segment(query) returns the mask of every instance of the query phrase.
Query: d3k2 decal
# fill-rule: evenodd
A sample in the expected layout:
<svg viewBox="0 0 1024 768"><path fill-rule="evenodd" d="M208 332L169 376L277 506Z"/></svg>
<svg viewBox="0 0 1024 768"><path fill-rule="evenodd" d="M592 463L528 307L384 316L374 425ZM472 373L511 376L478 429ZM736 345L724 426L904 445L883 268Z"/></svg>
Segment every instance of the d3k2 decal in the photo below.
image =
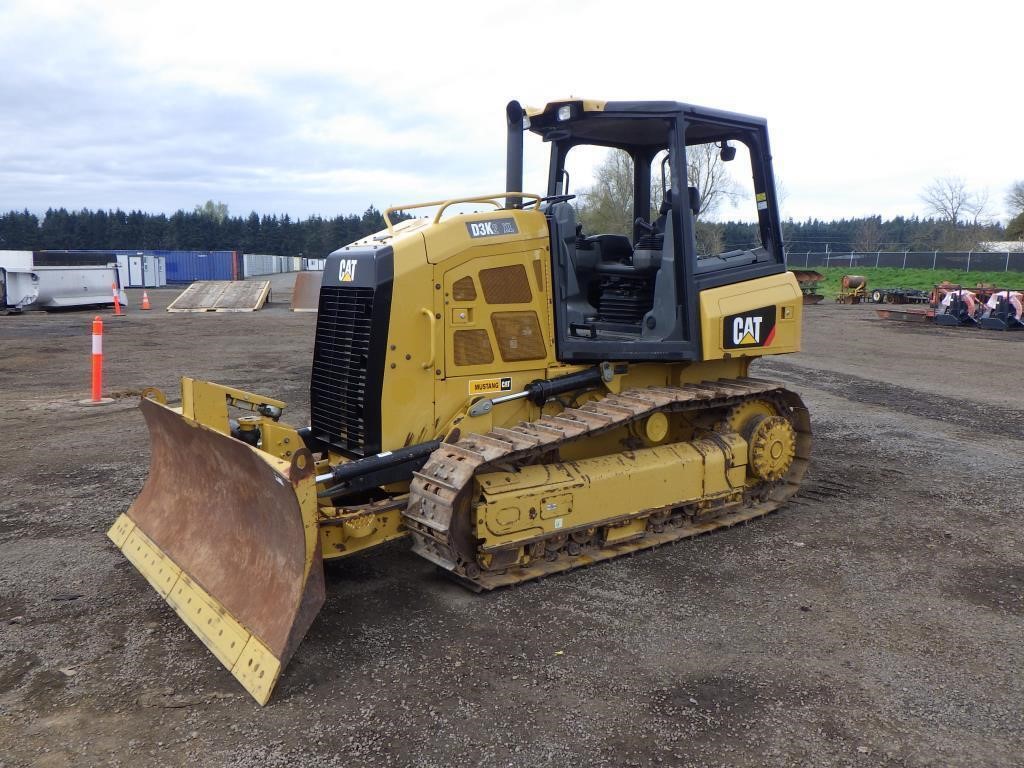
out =
<svg viewBox="0 0 1024 768"><path fill-rule="evenodd" d="M723 331L723 349L734 349L750 347L769 347L774 339L776 319L776 307L772 305L731 315L724 318Z"/></svg>
<svg viewBox="0 0 1024 768"><path fill-rule="evenodd" d="M514 218L508 217L466 223L468 233L471 238L475 238L497 236L514 234L518 234L518 229Z"/></svg>

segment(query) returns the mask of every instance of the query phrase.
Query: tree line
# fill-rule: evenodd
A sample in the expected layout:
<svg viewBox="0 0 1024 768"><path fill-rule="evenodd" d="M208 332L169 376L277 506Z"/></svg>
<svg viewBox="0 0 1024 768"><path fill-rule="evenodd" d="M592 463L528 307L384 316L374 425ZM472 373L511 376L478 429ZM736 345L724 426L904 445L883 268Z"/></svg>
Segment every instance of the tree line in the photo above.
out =
<svg viewBox="0 0 1024 768"><path fill-rule="evenodd" d="M1016 181L1008 190L1005 202L1012 219L1005 228L993 215L988 192L972 190L961 177L934 178L919 194L928 215L884 219L880 216L823 221L816 219L783 221L783 242L791 252L820 251L879 251L928 250L961 251L977 250L982 242L1024 239L1024 181ZM720 145L711 143L689 146L687 152L687 182L699 192L700 204L695 229L698 253L710 254L754 247L760 242L757 226L751 222L723 220L716 215L725 202L739 203L744 192L726 171ZM604 160L595 168L593 185L579 190L575 204L580 221L588 233L602 232L631 234L634 227L634 170L632 157L623 150L609 150ZM650 221L657 217L663 182L652 173Z"/></svg>
<svg viewBox="0 0 1024 768"><path fill-rule="evenodd" d="M50 209L41 217L26 210L0 214L0 249L16 250L115 249L226 250L319 258L342 246L385 228L382 213L371 205L361 214L293 219L288 215L261 215L253 211L246 217L230 216L226 204L209 201L190 212L180 210L170 216L139 211ZM873 216L825 221L815 219L783 221L784 240L790 252L828 251L972 250L981 242L1024 239L1024 180L1013 184L1005 200L1013 218L1006 227L984 215L984 199L970 193L958 178L937 179L922 195L931 217L899 216L889 219ZM632 167L609 162L598 170L598 184L580 194L580 215L589 232L631 231ZM698 235L710 253L749 247L759 241L756 224L739 221L698 221ZM698 179L711 179L702 198L702 211L732 192L719 180L715 157L709 155L689 174Z"/></svg>
<svg viewBox="0 0 1024 768"><path fill-rule="evenodd" d="M247 217L229 216L225 204L209 201L191 212L180 210L170 215L131 211L49 209L41 218L26 210L0 214L0 249L19 250L70 250L85 249L108 250L131 249L150 250L238 250L244 252L322 258L339 247L383 229L385 225L381 212L371 205L362 215L351 214L325 218L316 215L305 219L293 219L288 215L262 215L252 212Z"/></svg>
<svg viewBox="0 0 1024 768"><path fill-rule="evenodd" d="M899 216L886 220L880 216L824 221L809 219L803 221L785 220L782 225L784 243L789 252L824 251L846 252L857 251L961 251L978 250L979 243L1010 239L1001 225L997 223L983 225L953 224L934 218L907 217ZM750 247L751 243L756 243L758 235L755 224L740 222L708 223L698 224L718 231L725 251Z"/></svg>

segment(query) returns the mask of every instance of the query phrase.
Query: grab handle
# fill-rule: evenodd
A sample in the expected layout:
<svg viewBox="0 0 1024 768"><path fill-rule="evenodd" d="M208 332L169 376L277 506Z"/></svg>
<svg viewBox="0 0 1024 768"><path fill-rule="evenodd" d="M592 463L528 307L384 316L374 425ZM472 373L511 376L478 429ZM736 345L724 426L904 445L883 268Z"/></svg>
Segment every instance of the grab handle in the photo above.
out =
<svg viewBox="0 0 1024 768"><path fill-rule="evenodd" d="M421 308L420 312L427 316L428 320L430 359L426 362L422 363L422 369L427 370L433 368L435 364L436 352L436 340L435 331L436 321L435 314L432 310L425 308Z"/></svg>

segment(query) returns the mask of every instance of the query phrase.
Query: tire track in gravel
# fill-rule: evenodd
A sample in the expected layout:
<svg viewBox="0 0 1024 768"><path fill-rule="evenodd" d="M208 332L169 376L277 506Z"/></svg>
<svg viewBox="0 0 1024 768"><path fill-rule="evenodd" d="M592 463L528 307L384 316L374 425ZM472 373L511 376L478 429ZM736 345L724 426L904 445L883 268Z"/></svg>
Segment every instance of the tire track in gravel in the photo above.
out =
<svg viewBox="0 0 1024 768"><path fill-rule="evenodd" d="M831 371L827 372L777 360L763 360L755 374L778 373L792 380L803 381L813 387L854 402L878 406L915 416L968 428L973 431L1024 441L1024 411L963 399L956 399L876 380Z"/></svg>

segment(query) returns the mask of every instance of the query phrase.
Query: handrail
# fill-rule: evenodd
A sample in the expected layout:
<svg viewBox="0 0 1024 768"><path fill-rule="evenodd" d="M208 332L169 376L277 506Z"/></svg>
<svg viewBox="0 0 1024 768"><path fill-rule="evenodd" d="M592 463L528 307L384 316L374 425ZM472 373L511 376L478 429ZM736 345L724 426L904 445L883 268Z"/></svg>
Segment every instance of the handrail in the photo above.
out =
<svg viewBox="0 0 1024 768"><path fill-rule="evenodd" d="M421 308L421 313L427 316L428 320L429 343L430 357L429 361L421 364L423 369L426 370L434 368L436 359L436 350L435 327L436 323L435 314L432 310L425 308Z"/></svg>
<svg viewBox="0 0 1024 768"><path fill-rule="evenodd" d="M543 197L534 193L514 192L503 191L499 193L468 197L392 206L386 209L383 215L390 234L394 235L394 225L390 217L391 213L421 208L440 206L433 220L434 224L438 223L444 211L450 206L463 203L480 202L493 204L497 210L506 207L496 201L501 198L530 198L535 199L539 202Z"/></svg>

